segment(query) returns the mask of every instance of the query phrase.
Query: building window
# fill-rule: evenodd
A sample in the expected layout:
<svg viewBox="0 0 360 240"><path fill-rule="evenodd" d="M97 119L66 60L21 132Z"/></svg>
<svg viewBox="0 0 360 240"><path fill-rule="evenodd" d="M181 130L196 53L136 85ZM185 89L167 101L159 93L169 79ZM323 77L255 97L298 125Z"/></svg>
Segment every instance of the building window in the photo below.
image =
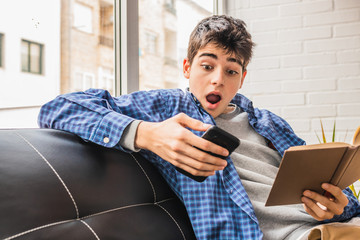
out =
<svg viewBox="0 0 360 240"><path fill-rule="evenodd" d="M106 89L111 92L113 92L114 86L114 72L112 68L103 67L99 67L98 70L98 78L99 80L97 88Z"/></svg>
<svg viewBox="0 0 360 240"><path fill-rule="evenodd" d="M95 88L95 76L93 73L87 72L76 72L75 75L75 83L74 90L77 91L84 91L90 88Z"/></svg>
<svg viewBox="0 0 360 240"><path fill-rule="evenodd" d="M114 40L113 33L114 24L114 20L113 11L114 13L113 5L105 2L101 2L100 9L100 29L99 44L112 48L113 48L114 43L113 38Z"/></svg>
<svg viewBox="0 0 360 240"><path fill-rule="evenodd" d="M43 45L41 44L25 40L22 40L21 45L21 59L22 71L24 72L28 72L38 74L42 74L43 51Z"/></svg>
<svg viewBox="0 0 360 240"><path fill-rule="evenodd" d="M165 3L165 9L175 15L176 15L176 11L175 0L166 0Z"/></svg>
<svg viewBox="0 0 360 240"><path fill-rule="evenodd" d="M156 54L157 52L157 35L153 33L147 32L145 33L146 37L146 41L145 52L151 54Z"/></svg>
<svg viewBox="0 0 360 240"><path fill-rule="evenodd" d="M3 35L4 34L0 33L0 67L4 66L3 65L3 61L2 59L3 53Z"/></svg>
<svg viewBox="0 0 360 240"><path fill-rule="evenodd" d="M76 3L74 5L74 19L73 26L77 29L84 32L88 33L92 33L93 32L92 15L92 8L82 4Z"/></svg>

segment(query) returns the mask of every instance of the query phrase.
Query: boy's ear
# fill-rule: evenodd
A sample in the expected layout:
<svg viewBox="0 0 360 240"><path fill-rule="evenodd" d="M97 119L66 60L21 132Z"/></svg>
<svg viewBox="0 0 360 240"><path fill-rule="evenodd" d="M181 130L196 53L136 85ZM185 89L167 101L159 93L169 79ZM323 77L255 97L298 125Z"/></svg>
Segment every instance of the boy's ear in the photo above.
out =
<svg viewBox="0 0 360 240"><path fill-rule="evenodd" d="M184 58L183 63L183 74L186 79L189 79L190 75L190 63L188 59L189 58Z"/></svg>
<svg viewBox="0 0 360 240"><path fill-rule="evenodd" d="M243 73L240 85L239 89L241 89L244 82L244 80L247 74L247 73L246 69Z"/></svg>

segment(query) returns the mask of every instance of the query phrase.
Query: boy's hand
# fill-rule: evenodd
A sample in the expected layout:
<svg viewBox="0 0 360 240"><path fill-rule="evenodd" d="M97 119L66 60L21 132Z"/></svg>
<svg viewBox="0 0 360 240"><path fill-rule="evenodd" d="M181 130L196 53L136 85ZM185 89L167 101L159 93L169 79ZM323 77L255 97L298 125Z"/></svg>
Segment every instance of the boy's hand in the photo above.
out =
<svg viewBox="0 0 360 240"><path fill-rule="evenodd" d="M184 170L195 176L207 176L214 175L216 170L223 170L227 164L226 160L218 158L195 148L195 147L220 155L226 156L229 154L227 150L209 141L197 136L187 129L185 127L198 131L205 131L212 125L205 124L182 113L162 122L157 123L149 122L141 122L138 127L135 139L135 146L142 149L150 150L165 160L171 163L175 166Z"/></svg>
<svg viewBox="0 0 360 240"><path fill-rule="evenodd" d="M346 196L339 187L330 184L324 183L326 184L322 184L322 188L332 195L331 197L324 196L315 192L308 190L304 191L302 199L306 212L310 214L314 218L319 221L322 221L328 219L332 219L335 215L339 215L343 213L345 207L348 203L348 200Z"/></svg>

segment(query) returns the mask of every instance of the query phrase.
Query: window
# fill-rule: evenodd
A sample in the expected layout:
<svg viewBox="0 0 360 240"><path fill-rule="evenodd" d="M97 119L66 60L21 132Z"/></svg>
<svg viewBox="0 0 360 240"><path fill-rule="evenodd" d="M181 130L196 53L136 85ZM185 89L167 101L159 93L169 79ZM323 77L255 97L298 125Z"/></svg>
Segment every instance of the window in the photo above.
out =
<svg viewBox="0 0 360 240"><path fill-rule="evenodd" d="M25 40L21 40L21 68L23 72L28 72L38 74L42 74L42 65L43 49L43 45L41 44Z"/></svg>
<svg viewBox="0 0 360 240"><path fill-rule="evenodd" d="M145 53L154 54L158 53L157 52L157 38L156 34L149 32L147 32L145 33L146 37Z"/></svg>
<svg viewBox="0 0 360 240"><path fill-rule="evenodd" d="M0 115L7 117L0 117L0 128L23 127L37 127L37 115L41 106L60 94L93 88L102 88L108 90L114 95L115 69L114 55L116 51L113 46L114 40L114 3L120 4L119 0L72 0L58 1L40 0L35 1L22 0L0 1L0 52L2 68L0 68ZM14 57L5 57L5 53Z"/></svg>
<svg viewBox="0 0 360 240"><path fill-rule="evenodd" d="M167 88L186 88L188 82L182 76L182 60L186 57L188 40L191 32L199 20L212 15L214 3L208 0L159 0L155 1L143 0L139 0L138 7L138 20L131 19L131 27L138 23L138 35L140 52L139 57L138 75L139 80L138 85L131 89L127 88L131 91ZM127 70L132 73L137 70L137 68ZM128 1L127 4L135 4L136 1ZM128 83L127 86L134 86L134 83ZM151 14L148 13L151 8ZM132 80L136 78L127 78ZM134 56L134 52L130 55Z"/></svg>
<svg viewBox="0 0 360 240"><path fill-rule="evenodd" d="M108 91L112 92L114 91L114 72L112 68L103 67L99 67L98 72L98 76L99 80L98 84L98 88L110 90Z"/></svg>
<svg viewBox="0 0 360 240"><path fill-rule="evenodd" d="M113 40L113 24L114 20L113 11L113 5L109 4L105 2L101 2L100 9L100 30L99 43L110 48L113 48L114 41Z"/></svg>
<svg viewBox="0 0 360 240"><path fill-rule="evenodd" d="M165 3L165 9L175 15L176 15L176 11L175 0L166 0Z"/></svg>
<svg viewBox="0 0 360 240"><path fill-rule="evenodd" d="M98 69L102 67L108 68L110 72L114 72L114 50L113 46L114 38L114 26L113 19L114 6L112 1L86 0L87 5L79 4L79 0L70 0L65 2L61 11L62 24L61 39L61 78L60 82L61 86L60 91L62 93L85 90L89 88L103 88L103 78ZM112 86L104 88L114 94L114 88ZM71 9L74 8L73 13L74 19L71 18ZM84 32L93 34L83 34Z"/></svg>
<svg viewBox="0 0 360 240"><path fill-rule="evenodd" d="M191 30L199 19L212 14L212 0L75 0L57 1L39 0L35 1L21 0L0 2L0 58L2 67L5 65L5 53L11 53L15 58L6 58L6 68L0 68L0 113L6 109L8 118L0 118L0 127L14 127L12 119L16 116L25 116L25 111L32 111L35 117L30 120L26 117L15 117L23 122L19 126L30 127L36 127L36 117L40 106L52 99L57 95L91 87L107 89L114 95L132 92L140 89L173 88L186 81L179 81L179 72L181 68L181 60L186 53L186 47L182 43L182 39L188 40L189 33L184 31ZM36 74L18 74L22 71ZM145 49L154 53L147 55ZM146 36L146 32L151 34Z"/></svg>
<svg viewBox="0 0 360 240"><path fill-rule="evenodd" d="M87 72L81 73L83 72L79 72L75 73L75 84L74 91L84 91L90 88L95 88L95 78L94 74Z"/></svg>
<svg viewBox="0 0 360 240"><path fill-rule="evenodd" d="M3 56L3 35L4 34L0 33L0 67L4 66L3 65L3 58L2 60Z"/></svg>
<svg viewBox="0 0 360 240"><path fill-rule="evenodd" d="M74 19L73 26L77 29L84 32L88 33L92 33L93 32L92 21L92 8L82 4L75 2L74 7Z"/></svg>

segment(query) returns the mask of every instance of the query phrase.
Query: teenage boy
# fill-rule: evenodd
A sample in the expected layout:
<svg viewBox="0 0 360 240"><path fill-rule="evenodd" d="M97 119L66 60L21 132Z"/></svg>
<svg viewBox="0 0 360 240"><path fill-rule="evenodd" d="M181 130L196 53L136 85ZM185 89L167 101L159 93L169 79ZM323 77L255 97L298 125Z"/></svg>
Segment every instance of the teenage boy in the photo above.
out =
<svg viewBox="0 0 360 240"><path fill-rule="evenodd" d="M296 136L289 125L281 118L268 111L254 108L250 100L237 93L244 81L247 67L252 55L253 43L243 21L227 16L212 16L201 21L195 28L190 37L187 57L183 63L183 74L189 81L189 91L183 91L179 89L165 90L142 91L114 98L106 91L91 89L87 91L62 95L42 107L39 118L40 127L60 129L75 133L84 139L107 147L119 149L126 152L138 151L156 166L186 207L195 232L198 239L262 239L276 239L295 238L306 230L324 221L343 221L351 218L360 212L360 204L348 189L342 191L337 187L326 183L322 187L334 196L334 201L307 189L302 198L304 208L300 205L263 207L273 182L284 151L291 146L306 144ZM200 149L224 156L228 155L227 150L199 137L212 125L217 125L240 138L241 144L232 155L224 160L203 152ZM208 177L202 184L178 172L175 167L180 168L194 175ZM326 207L320 207L317 202Z"/></svg>

